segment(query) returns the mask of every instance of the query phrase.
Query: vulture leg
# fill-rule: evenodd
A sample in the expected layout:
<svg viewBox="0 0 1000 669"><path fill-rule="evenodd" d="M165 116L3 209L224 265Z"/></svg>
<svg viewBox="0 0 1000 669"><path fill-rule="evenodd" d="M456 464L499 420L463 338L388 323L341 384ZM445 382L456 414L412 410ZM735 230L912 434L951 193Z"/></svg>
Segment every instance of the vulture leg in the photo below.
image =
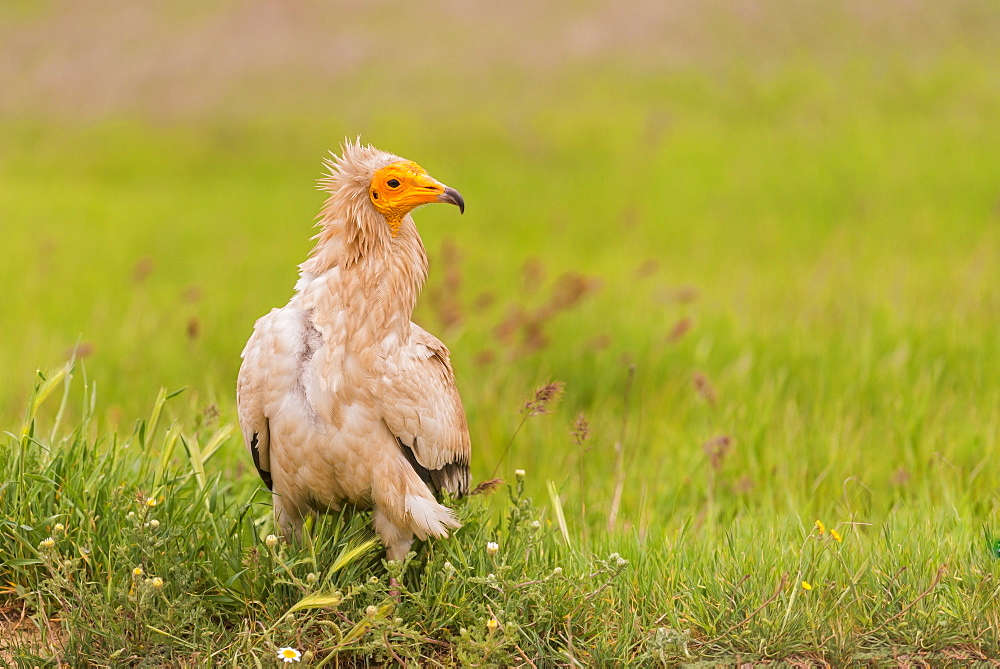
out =
<svg viewBox="0 0 1000 669"><path fill-rule="evenodd" d="M274 515L282 535L289 539L293 538L297 539L301 537L302 525L302 515L296 507L282 495L275 493L272 495Z"/></svg>
<svg viewBox="0 0 1000 669"><path fill-rule="evenodd" d="M386 548L386 559L392 561L403 561L408 553L414 541L414 534L404 527L390 519L381 507L376 507L373 513L373 519L375 528Z"/></svg>
<svg viewBox="0 0 1000 669"><path fill-rule="evenodd" d="M375 480L372 489L373 514L374 526L387 550L387 559L403 561L409 551L415 536L423 540L429 537L447 537L449 530L461 526L454 512L438 503L433 493L406 460L397 458L387 458L386 466Z"/></svg>
<svg viewBox="0 0 1000 669"><path fill-rule="evenodd" d="M386 559L392 561L403 561L408 553L414 541L414 535L408 530L395 523L386 516L378 506L373 513L374 525L386 548ZM390 577L388 595L394 599L399 600L399 583L395 577Z"/></svg>

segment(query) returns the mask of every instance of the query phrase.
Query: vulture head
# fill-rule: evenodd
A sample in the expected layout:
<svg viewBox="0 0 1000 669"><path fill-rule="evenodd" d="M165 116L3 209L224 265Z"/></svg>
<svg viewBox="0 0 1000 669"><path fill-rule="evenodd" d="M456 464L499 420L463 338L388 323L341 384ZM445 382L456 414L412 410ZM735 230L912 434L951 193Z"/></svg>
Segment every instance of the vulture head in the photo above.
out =
<svg viewBox="0 0 1000 669"><path fill-rule="evenodd" d="M433 178L417 163L360 143L348 141L344 143L341 154L324 161L331 172L320 181L320 187L331 193L323 212L321 224L357 222L360 237L381 237L387 232L389 237L396 237L404 218L417 206L438 202L456 205L464 214L464 200L458 191L445 185Z"/></svg>

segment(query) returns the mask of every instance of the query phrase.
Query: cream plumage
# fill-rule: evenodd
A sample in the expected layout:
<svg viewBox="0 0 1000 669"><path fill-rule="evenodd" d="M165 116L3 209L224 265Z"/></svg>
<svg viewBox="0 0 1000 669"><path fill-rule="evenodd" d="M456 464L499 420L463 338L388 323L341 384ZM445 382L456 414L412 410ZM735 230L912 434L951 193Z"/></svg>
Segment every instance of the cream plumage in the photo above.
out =
<svg viewBox="0 0 1000 669"><path fill-rule="evenodd" d="M428 269L426 253L409 211L422 203L447 202L465 208L460 194L431 178L419 165L359 143L346 142L341 156L327 162L331 172L320 183L330 194L321 213L316 247L302 266L295 293L287 305L259 318L244 351L237 387L239 419L245 442L265 483L272 490L275 516L284 531L298 531L305 513L335 510L348 503L372 507L374 524L390 559L403 559L415 538L442 537L459 524L453 512L436 501L435 491L468 492L470 444L465 416L445 345L409 320Z"/></svg>

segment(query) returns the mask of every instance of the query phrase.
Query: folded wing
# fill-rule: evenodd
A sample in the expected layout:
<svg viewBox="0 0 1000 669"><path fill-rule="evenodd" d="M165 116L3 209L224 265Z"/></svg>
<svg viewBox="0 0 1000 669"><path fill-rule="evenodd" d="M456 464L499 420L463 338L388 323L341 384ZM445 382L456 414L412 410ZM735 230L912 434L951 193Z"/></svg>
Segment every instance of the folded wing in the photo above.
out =
<svg viewBox="0 0 1000 669"><path fill-rule="evenodd" d="M252 456L255 467L268 488L272 489L269 412L296 382L300 371L300 360L304 343L301 314L285 306L285 309L275 309L258 320L242 355L243 360L237 382L238 417L246 446Z"/></svg>
<svg viewBox="0 0 1000 669"><path fill-rule="evenodd" d="M450 353L443 343L415 324L411 324L410 340L394 360L389 360L377 395L383 418L416 470L435 492L442 490L458 495L467 494L469 487L470 441L466 419L450 362Z"/></svg>

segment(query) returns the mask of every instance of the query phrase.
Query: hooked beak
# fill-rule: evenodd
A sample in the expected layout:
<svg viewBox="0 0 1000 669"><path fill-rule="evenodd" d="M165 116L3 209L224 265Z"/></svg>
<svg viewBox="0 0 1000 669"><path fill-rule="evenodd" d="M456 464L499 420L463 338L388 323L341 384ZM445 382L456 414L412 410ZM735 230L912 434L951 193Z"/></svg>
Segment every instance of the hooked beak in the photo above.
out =
<svg viewBox="0 0 1000 669"><path fill-rule="evenodd" d="M442 203L448 203L458 206L461 214L464 214L465 203L463 198L459 192L452 188L446 187L442 194L437 196L437 202Z"/></svg>

